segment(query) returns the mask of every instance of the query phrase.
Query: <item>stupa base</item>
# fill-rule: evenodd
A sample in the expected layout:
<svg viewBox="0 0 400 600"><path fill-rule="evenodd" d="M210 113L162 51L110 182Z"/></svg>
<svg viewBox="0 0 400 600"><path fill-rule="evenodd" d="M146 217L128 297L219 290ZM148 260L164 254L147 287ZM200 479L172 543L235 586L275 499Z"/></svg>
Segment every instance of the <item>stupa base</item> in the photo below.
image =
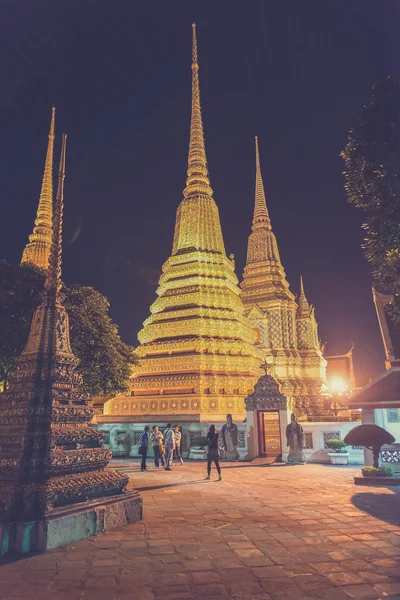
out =
<svg viewBox="0 0 400 600"><path fill-rule="evenodd" d="M21 554L38 551L44 552L108 531L119 528L142 519L142 500L138 492L133 490L119 495L99 498L92 501L66 506L52 511L47 515L36 521L0 523L0 555L15 553Z"/></svg>

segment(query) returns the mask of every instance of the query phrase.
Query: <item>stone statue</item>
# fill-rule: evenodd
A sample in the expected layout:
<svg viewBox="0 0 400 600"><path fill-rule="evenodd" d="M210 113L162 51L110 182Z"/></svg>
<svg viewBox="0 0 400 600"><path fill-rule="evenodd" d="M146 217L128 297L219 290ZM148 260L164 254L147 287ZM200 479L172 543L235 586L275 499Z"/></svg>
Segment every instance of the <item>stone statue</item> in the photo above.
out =
<svg viewBox="0 0 400 600"><path fill-rule="evenodd" d="M221 430L222 446L224 450L224 458L227 460L239 460L239 454L237 449L238 441L238 429L237 425L233 423L232 417L231 413L226 416L227 422L222 426Z"/></svg>
<svg viewBox="0 0 400 600"><path fill-rule="evenodd" d="M287 426L286 430L287 444L290 448L288 457L287 462L291 464L304 464L306 461L303 451L304 443L304 434L302 426L297 422L296 416L293 413L291 416L291 423Z"/></svg>

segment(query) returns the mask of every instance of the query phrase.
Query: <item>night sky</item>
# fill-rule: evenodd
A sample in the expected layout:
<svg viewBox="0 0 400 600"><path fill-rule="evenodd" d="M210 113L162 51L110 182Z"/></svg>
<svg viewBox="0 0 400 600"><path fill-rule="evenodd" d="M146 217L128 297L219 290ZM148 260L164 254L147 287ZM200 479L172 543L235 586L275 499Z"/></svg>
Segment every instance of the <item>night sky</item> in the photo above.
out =
<svg viewBox="0 0 400 600"><path fill-rule="evenodd" d="M246 0L180 1L92 0L0 0L0 196L1 200L0 257L18 263L33 225L41 185L51 107L56 104L57 162L62 131L68 132L64 241L64 281L94 286L110 299L112 315L124 340L136 346L136 336L153 300L162 264L170 256L175 215L185 184L189 131L191 82L191 22L197 23L203 121L211 182L219 209L227 253L235 253L237 275L241 279L252 216L254 193L254 136L259 135L262 170L272 224L292 291L297 294L299 274L303 274L307 298L315 305L321 339L328 341L328 353L346 352L354 341L358 384L383 370L383 350L371 294L369 267L360 250L362 213L346 203L340 152L363 104L369 101L373 82L382 76L399 74L400 3L382 0Z"/></svg>

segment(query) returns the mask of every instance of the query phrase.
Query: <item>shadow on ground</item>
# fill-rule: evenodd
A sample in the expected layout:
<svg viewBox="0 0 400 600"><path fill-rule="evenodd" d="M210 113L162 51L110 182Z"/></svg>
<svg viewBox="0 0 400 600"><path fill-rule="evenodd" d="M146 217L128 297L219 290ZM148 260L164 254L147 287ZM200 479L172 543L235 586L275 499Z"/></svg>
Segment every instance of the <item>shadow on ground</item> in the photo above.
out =
<svg viewBox="0 0 400 600"><path fill-rule="evenodd" d="M369 492L355 494L351 500L354 506L360 510L374 517L392 524L400 524L400 496L396 493L389 494L387 493L381 494Z"/></svg>

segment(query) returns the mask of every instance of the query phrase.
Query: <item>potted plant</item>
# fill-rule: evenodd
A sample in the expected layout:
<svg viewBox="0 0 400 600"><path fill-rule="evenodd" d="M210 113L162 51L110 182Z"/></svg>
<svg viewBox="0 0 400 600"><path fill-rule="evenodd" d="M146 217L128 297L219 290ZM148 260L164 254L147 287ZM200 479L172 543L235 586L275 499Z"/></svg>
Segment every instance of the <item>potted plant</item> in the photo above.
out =
<svg viewBox="0 0 400 600"><path fill-rule="evenodd" d="M371 477L376 476L392 476L390 475L376 475L377 471L382 471L379 467L379 456L382 445L390 445L396 440L391 434L384 429L374 424L364 424L354 428L344 437L344 442L349 445L362 446L371 450L373 454L374 471L368 468L368 476L364 472L367 467L363 468L363 475Z"/></svg>
<svg viewBox="0 0 400 600"><path fill-rule="evenodd" d="M373 466L367 466L362 469L362 473L364 477L391 477L393 476L393 472L391 468L389 467L381 467L377 468Z"/></svg>
<svg viewBox="0 0 400 600"><path fill-rule="evenodd" d="M331 464L338 465L343 465L348 464L349 453L347 451L347 444L343 440L339 439L328 439L326 442L326 446L329 450L328 455L330 459Z"/></svg>
<svg viewBox="0 0 400 600"><path fill-rule="evenodd" d="M204 436L200 436L194 440L195 445L190 447L188 458L198 460L204 460L205 456L205 451L204 449L206 445L207 447L208 442L206 437Z"/></svg>

